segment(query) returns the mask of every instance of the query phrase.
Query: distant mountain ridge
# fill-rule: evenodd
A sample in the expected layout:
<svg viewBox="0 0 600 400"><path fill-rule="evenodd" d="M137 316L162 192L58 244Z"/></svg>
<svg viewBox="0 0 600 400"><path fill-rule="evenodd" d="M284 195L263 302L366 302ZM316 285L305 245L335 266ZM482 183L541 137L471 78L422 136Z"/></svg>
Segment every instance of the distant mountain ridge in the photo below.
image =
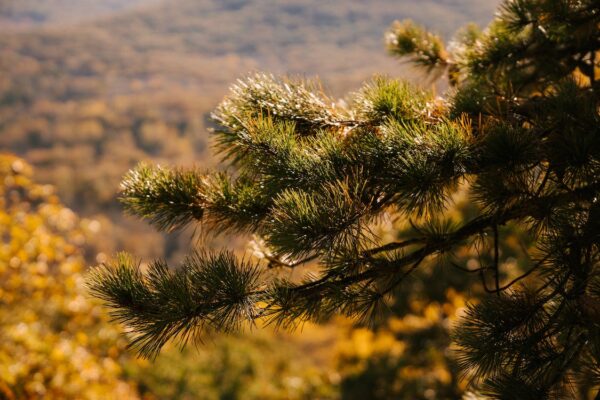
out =
<svg viewBox="0 0 600 400"><path fill-rule="evenodd" d="M70 24L93 20L101 16L109 15L145 5L154 4L160 0L0 0L0 32L6 29L25 29L42 26Z"/></svg>
<svg viewBox="0 0 600 400"><path fill-rule="evenodd" d="M301 14L305 15L309 8L315 11L317 15L321 13L320 8L330 9L335 8L339 10L336 14L350 9L359 10L384 9L395 8L396 13L403 10L429 18L438 26L444 25L444 21L439 21L440 16L450 21L457 18L461 19L460 14L470 18L475 22L486 22L498 1L452 0L430 0L407 2L354 0L341 2L320 2L308 0L280 1L269 0L265 1L247 0L197 0L190 3L202 8L212 8L222 11L231 11L236 12L249 7L262 7L266 10L272 10L275 14L282 11L294 14ZM0 21L33 26L34 25L84 21L110 14L120 13L149 6L173 6L178 7L181 2L177 0L0 0ZM323 23L332 22L325 12Z"/></svg>
<svg viewBox="0 0 600 400"><path fill-rule="evenodd" d="M143 82L157 74L168 81L167 87L181 85L187 88L199 83L224 89L223 85L250 68L310 76L317 75L341 91L376 72L393 73L399 70L398 63L388 58L383 51L383 32L394 19L413 18L447 37L464 24L471 21L484 25L490 20L497 1L460 0L421 0L417 2L399 2L392 0L329 2L314 0L279 1L273 0L104 0L19 0L0 7L0 19L27 10L53 15L63 15L58 11L73 6L72 13L85 21L64 26L49 24L37 29L5 34L0 40L6 46L9 59L12 50L17 50L17 59L11 60L13 66L25 52L28 59L53 63L53 74L60 76L99 76L118 79L117 83L109 82L106 94L120 91L133 79ZM78 97L79 90L71 90L59 98ZM108 17L95 9L114 10ZM85 62L74 60L86 52ZM89 1L90 5L87 14L81 11ZM36 90L36 94L43 96L47 90ZM228 67L233 64L240 64L233 71ZM223 66L224 71L214 65L219 63Z"/></svg>

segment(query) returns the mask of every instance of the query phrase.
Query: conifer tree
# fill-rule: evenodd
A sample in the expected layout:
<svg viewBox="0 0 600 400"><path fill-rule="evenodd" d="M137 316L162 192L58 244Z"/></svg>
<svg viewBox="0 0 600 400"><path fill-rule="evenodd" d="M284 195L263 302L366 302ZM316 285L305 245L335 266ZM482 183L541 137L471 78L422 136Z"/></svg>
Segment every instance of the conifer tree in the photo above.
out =
<svg viewBox="0 0 600 400"><path fill-rule="evenodd" d="M232 331L261 318L285 329L305 320L322 321L339 313L369 323L378 317L409 275L427 264L445 263L478 275L487 294L469 308L453 332L459 363L478 397L499 399L600 398L600 163L600 133L598 63L600 44L600 7L595 0L514 0L504 2L492 23L483 32L469 25L447 47L439 37L409 21L395 23L386 35L389 53L408 59L434 77L446 74L453 89L445 101L404 82L376 77L342 103L327 96L317 83L258 74L239 80L211 116L220 127L213 132L227 168L221 173L141 164L123 178L121 199L127 211L168 232L196 222L216 233L253 233L263 245L263 260L239 259L230 252L194 251L174 270L158 259L143 272L134 258L126 254L96 269L90 280L91 292L108 303L116 320L125 324L133 334L131 345L143 356L154 357L168 340L198 341L211 331ZM502 227L509 225L527 231L535 245L526 271L502 271ZM384 242L370 229L386 215L411 221L413 235L407 240ZM447 216L458 190L466 190L478 214L459 225L449 223ZM454 250L467 247L487 251L490 263L471 270L451 262ZM290 269L311 262L319 273L306 275L302 282L289 281L270 272L274 269Z"/></svg>

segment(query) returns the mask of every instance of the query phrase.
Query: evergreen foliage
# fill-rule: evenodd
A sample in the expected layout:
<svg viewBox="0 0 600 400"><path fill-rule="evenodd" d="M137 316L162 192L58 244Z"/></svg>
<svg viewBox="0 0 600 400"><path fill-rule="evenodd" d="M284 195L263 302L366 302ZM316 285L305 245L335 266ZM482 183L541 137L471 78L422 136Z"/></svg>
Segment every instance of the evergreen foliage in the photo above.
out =
<svg viewBox="0 0 600 400"><path fill-rule="evenodd" d="M597 54L600 49L600 8L595 0L517 0L504 2L495 20L482 32L470 27L460 32L447 49L438 37L409 22L395 23L387 35L389 52L409 59L429 72L445 71L453 88L449 101L442 101L405 83L378 77L344 102L333 102L315 83L256 74L238 82L212 116L221 127L214 132L229 169L217 174L142 166L126 175L122 199L128 211L168 231L198 220L217 231L252 232L266 241L265 259L238 261L230 253L194 253L175 272L156 261L144 272L127 256L98 268L90 282L93 292L108 303L117 319L131 328L135 335L133 346L150 358L171 338L199 340L207 328L229 331L261 318L282 326L293 326L303 320L322 321L337 313L372 323L408 276L425 264L446 264L459 246L484 248L491 263L465 273L480 273L487 296L471 306L453 332L460 365L477 395L498 399L583 398L598 391L600 322L600 132L598 67ZM502 271L501 227L510 223L528 231L536 245L527 271ZM414 236L404 241L383 242L370 228L384 216L408 219L414 227ZM443 221L460 186L466 189L479 214L458 226ZM297 283L266 273L268 267L292 268L311 261L319 272ZM489 271L495 276L491 287L485 278Z"/></svg>

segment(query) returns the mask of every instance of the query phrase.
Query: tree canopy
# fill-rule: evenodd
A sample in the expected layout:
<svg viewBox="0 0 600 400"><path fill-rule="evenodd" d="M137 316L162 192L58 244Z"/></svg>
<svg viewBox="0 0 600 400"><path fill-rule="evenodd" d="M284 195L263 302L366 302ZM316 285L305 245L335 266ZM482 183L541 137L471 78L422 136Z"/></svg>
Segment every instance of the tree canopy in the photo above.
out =
<svg viewBox="0 0 600 400"><path fill-rule="evenodd" d="M486 295L470 305L452 332L460 368L472 381L473 395L502 399L585 397L600 386L600 181L599 83L596 79L600 41L600 10L594 0L517 0L504 2L492 23L483 32L469 25L446 46L440 37L409 21L395 23L386 35L389 53L409 60L435 77L446 75L453 89L445 100L402 81L378 76L341 102L325 94L318 82L255 73L238 81L211 116L218 126L214 133L225 167L221 173L141 164L124 176L121 198L127 212L149 221L160 230L171 231L199 222L206 232L254 234L261 259L239 258L229 251L213 252L196 248L175 270L159 259L143 270L135 257L123 254L95 270L90 280L91 291L109 305L116 320L126 324L133 336L131 344L142 356L154 357L168 340L199 341L211 331L235 331L260 319L288 329L306 320L321 322L339 313L370 324L383 314L390 299L400 294L405 279L426 265L441 264L480 276ZM530 267L511 278L501 251L504 225L519 226L535 243L521 255L530 259ZM389 218L407 220L412 228L410 238L387 241L376 233L375 225ZM458 224L448 218L461 192L477 207L472 218ZM468 248L489 255L473 269L454 262L458 250ZM310 264L316 267L299 282L271 272Z"/></svg>

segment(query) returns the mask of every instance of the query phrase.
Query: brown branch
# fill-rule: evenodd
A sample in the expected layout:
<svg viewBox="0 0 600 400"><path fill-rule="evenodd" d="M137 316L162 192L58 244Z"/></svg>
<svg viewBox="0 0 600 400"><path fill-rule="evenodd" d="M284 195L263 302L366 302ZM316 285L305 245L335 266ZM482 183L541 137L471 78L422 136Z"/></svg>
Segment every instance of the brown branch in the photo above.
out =
<svg viewBox="0 0 600 400"><path fill-rule="evenodd" d="M326 288L333 285L341 288L345 288L357 283L396 274L403 268L409 265L413 265L432 255L446 251L469 237L481 233L495 225L502 225L513 219L521 219L538 215L546 209L549 204L555 205L573 201L583 196L595 195L596 187L592 185L569 192L549 196L534 198L528 201L524 206L507 209L500 213L493 215L480 216L470 221L454 232L443 236L440 240L433 242L425 242L422 247L398 259L386 262L382 261L374 264L372 260L367 262L371 267L360 273L340 277L338 273L331 271L321 278L309 283L290 287L289 291L302 296L323 296ZM532 269L503 287L499 287L499 291L506 290L515 283L532 273L545 259L539 262ZM259 291L252 294L260 297L266 295L267 291Z"/></svg>
<svg viewBox="0 0 600 400"><path fill-rule="evenodd" d="M303 259L298 260L292 263L287 263L279 258L271 256L264 254L264 258L269 261L268 268L284 267L289 268L294 268L300 265L304 264L317 258L320 255L316 254L312 255Z"/></svg>
<svg viewBox="0 0 600 400"><path fill-rule="evenodd" d="M499 273L499 239L498 228L497 224L493 224L494 244L494 260L495 282L495 286L497 295L500 296L500 287L499 280L500 282Z"/></svg>
<svg viewBox="0 0 600 400"><path fill-rule="evenodd" d="M451 262L450 265L464 272L469 273L480 273L480 272L485 270L489 268L487 267L482 267L474 269L471 269L463 267L453 262Z"/></svg>
<svg viewBox="0 0 600 400"><path fill-rule="evenodd" d="M384 252L396 250L413 245L423 243L427 240L424 238L413 238L405 241L399 242L391 242L384 245L380 247L370 249L363 252L363 256L367 257L375 255L379 253Z"/></svg>
<svg viewBox="0 0 600 400"><path fill-rule="evenodd" d="M549 255L546 255L544 258L539 261L531 268L528 271L516 278L515 278L507 284L501 287L497 285L496 289L491 291L491 293L499 293L508 289L513 285L531 274L549 258Z"/></svg>
<svg viewBox="0 0 600 400"><path fill-rule="evenodd" d="M387 288L382 294L382 295L386 294L392 290L397 286L409 275L415 270L416 270L425 258L426 257L423 257L415 262L410 268L406 271Z"/></svg>

